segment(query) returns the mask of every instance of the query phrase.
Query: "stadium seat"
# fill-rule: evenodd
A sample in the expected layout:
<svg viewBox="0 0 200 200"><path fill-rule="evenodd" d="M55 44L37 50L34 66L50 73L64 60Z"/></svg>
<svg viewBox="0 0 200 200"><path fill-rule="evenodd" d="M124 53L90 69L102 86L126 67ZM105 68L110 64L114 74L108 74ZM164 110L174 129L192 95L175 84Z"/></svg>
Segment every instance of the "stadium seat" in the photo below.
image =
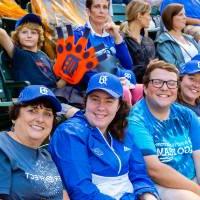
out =
<svg viewBox="0 0 200 200"><path fill-rule="evenodd" d="M6 55L4 51L1 51L0 54L0 78L2 82L2 87L4 88L5 96L5 100L8 101L12 101L12 99L17 97L20 89L24 88L25 86L30 85L30 82L26 81L14 81L12 78L9 65L9 59Z"/></svg>
<svg viewBox="0 0 200 200"><path fill-rule="evenodd" d="M15 24L17 20L12 18L4 17L1 18L2 23L1 21L2 25L1 23L2 28L6 30L8 34L10 34L12 30L13 31L15 28Z"/></svg>
<svg viewBox="0 0 200 200"><path fill-rule="evenodd" d="M126 6L125 4L114 4L112 5L113 11L113 20L116 24L120 24L122 22L126 20L125 10Z"/></svg>
<svg viewBox="0 0 200 200"><path fill-rule="evenodd" d="M2 80L0 78L0 131L9 129L9 128L11 125L11 121L9 120L9 116L8 112L9 110L9 106L10 106L14 103L11 101L6 101L6 97L3 86Z"/></svg>

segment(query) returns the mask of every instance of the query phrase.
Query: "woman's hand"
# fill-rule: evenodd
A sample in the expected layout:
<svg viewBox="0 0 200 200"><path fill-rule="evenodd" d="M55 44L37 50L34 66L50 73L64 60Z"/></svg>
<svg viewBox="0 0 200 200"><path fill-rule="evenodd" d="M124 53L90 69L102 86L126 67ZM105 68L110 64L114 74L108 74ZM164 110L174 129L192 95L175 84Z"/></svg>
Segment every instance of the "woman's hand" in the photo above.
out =
<svg viewBox="0 0 200 200"><path fill-rule="evenodd" d="M110 34L110 35L114 37L115 41L116 44L120 44L123 40L122 36L120 34L119 30L119 26L118 26L113 22L111 17L109 17L109 19L107 23L105 23L104 28L104 30Z"/></svg>

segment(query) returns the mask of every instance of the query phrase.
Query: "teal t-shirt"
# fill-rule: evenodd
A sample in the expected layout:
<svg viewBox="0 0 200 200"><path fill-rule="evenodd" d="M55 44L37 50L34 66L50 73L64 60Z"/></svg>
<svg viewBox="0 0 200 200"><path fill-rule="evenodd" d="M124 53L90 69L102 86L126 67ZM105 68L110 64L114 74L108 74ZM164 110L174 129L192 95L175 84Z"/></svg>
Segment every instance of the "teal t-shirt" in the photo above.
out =
<svg viewBox="0 0 200 200"><path fill-rule="evenodd" d="M170 114L168 120L159 120L154 117L149 110L147 105L145 99L143 99L135 105L131 110L130 114L128 118L128 127L129 131L132 135L134 140L140 149L141 149L144 156L151 155L157 155L160 161L172 167L182 174L192 180L195 176L195 169L192 155L192 151L200 149L200 121L193 111L177 103L172 104L170 108Z"/></svg>

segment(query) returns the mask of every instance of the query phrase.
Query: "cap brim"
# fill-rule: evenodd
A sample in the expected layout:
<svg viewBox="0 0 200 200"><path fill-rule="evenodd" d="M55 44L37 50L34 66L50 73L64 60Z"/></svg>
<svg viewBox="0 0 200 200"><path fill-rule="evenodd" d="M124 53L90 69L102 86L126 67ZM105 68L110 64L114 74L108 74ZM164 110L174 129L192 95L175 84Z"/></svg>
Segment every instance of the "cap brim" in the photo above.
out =
<svg viewBox="0 0 200 200"><path fill-rule="evenodd" d="M197 74L200 73L200 68L199 70L195 70L187 72L180 73L180 76L189 75Z"/></svg>
<svg viewBox="0 0 200 200"><path fill-rule="evenodd" d="M85 94L88 94L93 92L99 90L103 91L107 93L113 97L116 98L120 98L121 96L121 95L116 93L111 90L104 88L94 88L85 92L87 93Z"/></svg>
<svg viewBox="0 0 200 200"><path fill-rule="evenodd" d="M56 112L60 112L62 109L61 105L59 101L59 100L54 97L47 95L43 95L45 96L40 96L30 100L19 102L22 103L27 103L35 101L41 99L45 99L49 101L52 105L52 106L55 110Z"/></svg>

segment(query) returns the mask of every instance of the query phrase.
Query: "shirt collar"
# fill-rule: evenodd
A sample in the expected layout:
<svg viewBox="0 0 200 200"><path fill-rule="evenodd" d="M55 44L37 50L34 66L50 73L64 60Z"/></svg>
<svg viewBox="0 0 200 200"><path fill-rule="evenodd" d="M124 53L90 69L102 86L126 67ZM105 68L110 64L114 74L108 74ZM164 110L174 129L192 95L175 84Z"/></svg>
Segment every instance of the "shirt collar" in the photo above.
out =
<svg viewBox="0 0 200 200"><path fill-rule="evenodd" d="M91 32L91 34L99 37L105 37L109 36L109 32L108 34L105 30L103 30L103 34L100 34L96 33L92 27L91 22L90 24L89 19L86 24L87 27L90 28Z"/></svg>

